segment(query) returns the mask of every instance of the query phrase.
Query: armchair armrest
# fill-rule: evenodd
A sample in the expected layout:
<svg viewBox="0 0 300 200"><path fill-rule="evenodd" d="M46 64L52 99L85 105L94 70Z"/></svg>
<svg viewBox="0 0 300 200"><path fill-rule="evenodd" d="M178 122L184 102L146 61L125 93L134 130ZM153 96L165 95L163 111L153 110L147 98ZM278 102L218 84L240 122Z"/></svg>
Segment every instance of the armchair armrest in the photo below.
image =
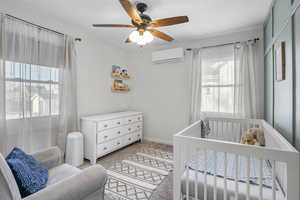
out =
<svg viewBox="0 0 300 200"><path fill-rule="evenodd" d="M34 153L32 155L38 162L48 169L50 169L59 165L62 164L62 155L60 149L57 147L51 147L51 148Z"/></svg>
<svg viewBox="0 0 300 200"><path fill-rule="evenodd" d="M42 190L36 193L25 198L24 200L81 200L98 191L104 189L107 178L106 171L101 165L97 165L90 167L83 170L78 174L57 183L49 186Z"/></svg>

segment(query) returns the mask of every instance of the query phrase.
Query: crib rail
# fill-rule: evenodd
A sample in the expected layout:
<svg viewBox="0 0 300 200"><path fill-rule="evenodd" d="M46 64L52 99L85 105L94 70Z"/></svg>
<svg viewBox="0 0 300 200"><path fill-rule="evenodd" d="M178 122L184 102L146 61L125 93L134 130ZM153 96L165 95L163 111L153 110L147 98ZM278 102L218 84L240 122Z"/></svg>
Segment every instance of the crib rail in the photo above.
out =
<svg viewBox="0 0 300 200"><path fill-rule="evenodd" d="M299 199L299 154L294 148L284 149L243 145L232 141L239 141L240 132L252 127L264 127L265 122L261 120L216 119L209 119L212 132L211 138L205 139L199 137L200 133L200 122L195 123L174 136L174 161L175 166L174 173L174 199L178 200L182 198L181 191L185 189L186 199L188 200L192 197L195 199L208 199L219 200L218 187L220 187L220 182L216 175L218 160L216 154L220 152L224 153L224 159L221 164L224 164L224 176L222 185L223 189L222 199L228 200L228 195L227 162L228 154L235 154L235 177L234 181L235 187L233 196L236 200L240 200L239 184L238 176L240 168L239 163L239 157L246 157L246 172L247 177L246 181L245 196L243 199L248 200L252 199L251 195L250 178L250 157L259 160L259 174L257 195L259 200L268 199L273 200L277 200L276 186L277 176L277 171L276 166L280 166L284 165L285 175L284 175L286 186L284 199L289 200ZM190 178L192 171L187 167L187 163L192 159L192 153L196 149L200 149L204 151L204 157L205 169L203 175L203 189L199 190L199 173L194 173L195 177L192 179ZM272 172L272 193L267 199L264 195L263 178L263 161L270 161ZM208 180L207 161L208 151L213 151L214 172L212 178L213 194L209 199L208 192ZM185 186L181 189L181 180L184 173L185 175ZM230 137L225 134L232 134L236 137ZM237 131L235 136L231 131L233 130ZM189 184L191 179L194 184Z"/></svg>

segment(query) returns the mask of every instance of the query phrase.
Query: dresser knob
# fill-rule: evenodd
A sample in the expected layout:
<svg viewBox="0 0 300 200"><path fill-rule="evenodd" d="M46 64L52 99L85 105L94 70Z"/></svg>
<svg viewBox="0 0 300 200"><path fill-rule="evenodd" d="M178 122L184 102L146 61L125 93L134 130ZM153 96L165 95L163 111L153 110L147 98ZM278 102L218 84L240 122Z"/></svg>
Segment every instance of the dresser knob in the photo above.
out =
<svg viewBox="0 0 300 200"><path fill-rule="evenodd" d="M117 145L120 145L120 142L118 142Z"/></svg>
<svg viewBox="0 0 300 200"><path fill-rule="evenodd" d="M132 138L127 139L130 141L131 139Z"/></svg>
<svg viewBox="0 0 300 200"><path fill-rule="evenodd" d="M120 122L117 122L118 125L120 125Z"/></svg>
<svg viewBox="0 0 300 200"><path fill-rule="evenodd" d="M122 132L119 131L116 133L120 134Z"/></svg>
<svg viewBox="0 0 300 200"><path fill-rule="evenodd" d="M140 128L140 126L137 126L137 128Z"/></svg>
<svg viewBox="0 0 300 200"><path fill-rule="evenodd" d="M128 121L130 122L133 121L129 119Z"/></svg>
<svg viewBox="0 0 300 200"><path fill-rule="evenodd" d="M131 128L128 128L128 131L131 131Z"/></svg>
<svg viewBox="0 0 300 200"><path fill-rule="evenodd" d="M105 140L108 136L104 136Z"/></svg>
<svg viewBox="0 0 300 200"><path fill-rule="evenodd" d="M138 117L138 121L139 120L142 118Z"/></svg>
<svg viewBox="0 0 300 200"><path fill-rule="evenodd" d="M109 126L107 125L106 123L104 126L105 128Z"/></svg>
<svg viewBox="0 0 300 200"><path fill-rule="evenodd" d="M104 147L103 150L107 150L107 147Z"/></svg>

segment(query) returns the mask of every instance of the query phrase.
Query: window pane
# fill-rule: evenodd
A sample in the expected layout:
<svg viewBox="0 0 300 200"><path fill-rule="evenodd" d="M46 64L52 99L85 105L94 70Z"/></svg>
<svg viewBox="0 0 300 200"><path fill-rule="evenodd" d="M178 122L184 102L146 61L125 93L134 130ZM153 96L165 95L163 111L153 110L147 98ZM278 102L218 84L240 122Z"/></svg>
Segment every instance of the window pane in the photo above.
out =
<svg viewBox="0 0 300 200"><path fill-rule="evenodd" d="M58 83L59 77L59 69L50 67L39 66L27 64L11 62L6 62L6 97L6 102L7 106L6 111L7 115L7 119L13 119L24 118L33 116L42 116L59 115L59 87Z"/></svg>
<svg viewBox="0 0 300 200"><path fill-rule="evenodd" d="M51 111L52 115L58 115L59 113L59 88L58 84L55 84L51 85Z"/></svg>
<svg viewBox="0 0 300 200"><path fill-rule="evenodd" d="M46 116L50 115L50 88L49 84L42 84L32 83L31 86L31 106L32 116Z"/></svg>
<svg viewBox="0 0 300 200"><path fill-rule="evenodd" d="M220 88L220 97L219 108L220 106L219 112L226 113L233 113L233 106L234 92L234 88L232 87L224 87Z"/></svg>
<svg viewBox="0 0 300 200"><path fill-rule="evenodd" d="M201 53L201 69L202 85L202 89L201 110L204 112L212 112L233 113L234 90L234 86L235 82L234 77L235 70L234 65L234 46L230 45L228 46L213 48L204 49Z"/></svg>
<svg viewBox="0 0 300 200"><path fill-rule="evenodd" d="M5 70L6 78L19 78L21 77L20 68L21 66L15 63L9 62L5 62L5 68L6 66Z"/></svg>
<svg viewBox="0 0 300 200"><path fill-rule="evenodd" d="M9 119L17 119L21 117L22 117L23 110L22 100L21 85L19 82L15 82L7 81L6 84L6 118Z"/></svg>
<svg viewBox="0 0 300 200"><path fill-rule="evenodd" d="M57 82L58 84L59 80L59 69L55 68L52 68L51 71L51 79L53 82Z"/></svg>
<svg viewBox="0 0 300 200"><path fill-rule="evenodd" d="M205 112L218 112L219 108L218 106L219 98L219 88L217 87L203 87L202 90L202 99L201 97L202 111Z"/></svg>
<svg viewBox="0 0 300 200"><path fill-rule="evenodd" d="M47 67L37 66L32 66L31 69L31 80L40 81L49 81L52 79L50 78L51 72L51 68Z"/></svg>
<svg viewBox="0 0 300 200"><path fill-rule="evenodd" d="M202 85L224 85L233 84L234 82L234 47L232 46L225 46L223 47L204 49L201 55L201 62L202 70L201 74L202 78Z"/></svg>

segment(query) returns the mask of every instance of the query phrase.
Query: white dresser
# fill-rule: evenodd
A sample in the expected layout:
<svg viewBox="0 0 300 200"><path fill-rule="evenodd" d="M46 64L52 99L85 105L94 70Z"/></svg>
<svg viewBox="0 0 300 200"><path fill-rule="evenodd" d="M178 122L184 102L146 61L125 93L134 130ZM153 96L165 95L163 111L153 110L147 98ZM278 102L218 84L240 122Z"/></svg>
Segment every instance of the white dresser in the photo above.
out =
<svg viewBox="0 0 300 200"><path fill-rule="evenodd" d="M107 114L91 116L81 118L81 131L84 136L84 154L85 158L90 160L91 164L96 164L96 159L121 148L132 143L142 139L143 121L143 117L141 112L129 111L124 112L112 113Z"/></svg>

